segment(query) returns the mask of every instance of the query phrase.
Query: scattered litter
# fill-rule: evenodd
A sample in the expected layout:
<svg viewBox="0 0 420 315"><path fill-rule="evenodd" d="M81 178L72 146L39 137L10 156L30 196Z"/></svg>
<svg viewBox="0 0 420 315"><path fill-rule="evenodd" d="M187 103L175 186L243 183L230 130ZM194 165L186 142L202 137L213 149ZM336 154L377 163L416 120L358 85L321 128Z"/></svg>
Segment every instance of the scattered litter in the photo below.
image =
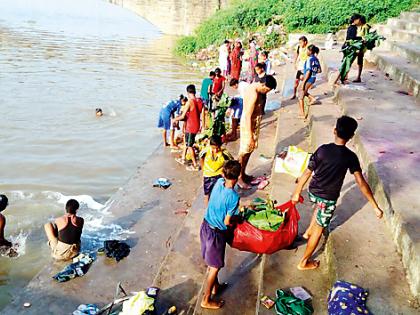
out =
<svg viewBox="0 0 420 315"><path fill-rule="evenodd" d="M307 304L302 300L282 290L277 290L276 293L275 310L278 315L286 314L295 315L311 315L314 311L311 305Z"/></svg>
<svg viewBox="0 0 420 315"><path fill-rule="evenodd" d="M360 91L364 91L373 90L369 88L364 85L356 84L346 84L341 86L343 87L343 88L351 90Z"/></svg>
<svg viewBox="0 0 420 315"><path fill-rule="evenodd" d="M290 289L290 290L294 296L304 301L308 300L312 298L311 296L304 288L300 287L294 287Z"/></svg>
<svg viewBox="0 0 420 315"><path fill-rule="evenodd" d="M149 287L148 289L147 287L146 294L150 297L156 298L160 289L157 287Z"/></svg>
<svg viewBox="0 0 420 315"><path fill-rule="evenodd" d="M89 253L82 253L73 259L73 263L68 265L60 272L53 276L54 279L59 282L65 282L77 277L80 277L86 274L95 259L95 257Z"/></svg>
<svg viewBox="0 0 420 315"><path fill-rule="evenodd" d="M383 154L387 152L385 150L381 150L381 151L378 152L382 154Z"/></svg>
<svg viewBox="0 0 420 315"><path fill-rule="evenodd" d="M264 306L268 309L270 309L275 305L275 301L269 297L267 296L263 296L260 300L263 305Z"/></svg>
<svg viewBox="0 0 420 315"><path fill-rule="evenodd" d="M179 215L186 215L190 212L188 210L184 209L179 209L175 211L174 210L174 214Z"/></svg>
<svg viewBox="0 0 420 315"><path fill-rule="evenodd" d="M165 189L169 188L172 184L169 179L162 177L160 178L159 178L154 182L153 187L157 187Z"/></svg>
<svg viewBox="0 0 420 315"><path fill-rule="evenodd" d="M76 315L94 315L99 314L100 309L99 308L96 304L82 304L78 306L77 310L76 310L71 314Z"/></svg>
<svg viewBox="0 0 420 315"><path fill-rule="evenodd" d="M404 95L408 95L410 94L406 91L402 90L397 90L396 93Z"/></svg>
<svg viewBox="0 0 420 315"><path fill-rule="evenodd" d="M256 186L254 185L259 185L262 181L266 181L267 179L267 177L265 176L259 176L255 178L250 182L250 184Z"/></svg>
<svg viewBox="0 0 420 315"><path fill-rule="evenodd" d="M389 73L385 73L385 77L388 78L390 77Z"/></svg>
<svg viewBox="0 0 420 315"><path fill-rule="evenodd" d="M272 157L264 155L265 154L260 154L259 158L264 162L266 161L270 161L272 158Z"/></svg>
<svg viewBox="0 0 420 315"><path fill-rule="evenodd" d="M173 314L175 314L177 310L176 306L172 306L168 309L167 313L168 315Z"/></svg>
<svg viewBox="0 0 420 315"><path fill-rule="evenodd" d="M130 251L130 249L129 245L124 242L117 240L108 240L104 241L104 247L99 249L98 248L98 253L105 253L105 255L109 258L114 258L118 262L129 255Z"/></svg>
<svg viewBox="0 0 420 315"><path fill-rule="evenodd" d="M287 154L285 156L283 151L281 156L276 158L275 165L275 173L285 173L290 175L298 179L303 173L307 167L311 154L295 146L289 146L287 150ZM283 158L281 157L286 156Z"/></svg>
<svg viewBox="0 0 420 315"><path fill-rule="evenodd" d="M263 190L269 185L269 181L268 180L264 180L262 181L261 181L258 185L257 189L259 190Z"/></svg>
<svg viewBox="0 0 420 315"><path fill-rule="evenodd" d="M27 308L31 307L31 303L27 302L26 302L22 305L26 308Z"/></svg>
<svg viewBox="0 0 420 315"><path fill-rule="evenodd" d="M361 116L356 118L358 119L356 120L363 120L363 117Z"/></svg>
<svg viewBox="0 0 420 315"><path fill-rule="evenodd" d="M128 300L123 303L123 308L121 313L120 311L120 315L144 314L148 314L148 311L152 312L156 309L154 307L155 299L156 298L148 296L145 291L140 291L133 296Z"/></svg>
<svg viewBox="0 0 420 315"><path fill-rule="evenodd" d="M328 299L328 315L352 314L350 313L358 314L363 314L370 315L372 314L368 309L366 305L368 295L368 291L363 288L348 282L342 281L337 281L333 286L329 294Z"/></svg>

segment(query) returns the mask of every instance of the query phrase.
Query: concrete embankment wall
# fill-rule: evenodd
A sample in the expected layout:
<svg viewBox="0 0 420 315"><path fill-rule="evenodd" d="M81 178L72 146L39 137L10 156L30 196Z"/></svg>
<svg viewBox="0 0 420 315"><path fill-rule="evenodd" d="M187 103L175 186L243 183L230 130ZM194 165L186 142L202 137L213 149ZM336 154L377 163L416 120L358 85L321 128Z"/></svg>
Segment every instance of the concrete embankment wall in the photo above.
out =
<svg viewBox="0 0 420 315"><path fill-rule="evenodd" d="M165 34L180 35L186 35L191 34L196 27L204 20L219 9L227 6L229 0L144 0L108 0L109 2L123 7L136 13L155 25Z"/></svg>

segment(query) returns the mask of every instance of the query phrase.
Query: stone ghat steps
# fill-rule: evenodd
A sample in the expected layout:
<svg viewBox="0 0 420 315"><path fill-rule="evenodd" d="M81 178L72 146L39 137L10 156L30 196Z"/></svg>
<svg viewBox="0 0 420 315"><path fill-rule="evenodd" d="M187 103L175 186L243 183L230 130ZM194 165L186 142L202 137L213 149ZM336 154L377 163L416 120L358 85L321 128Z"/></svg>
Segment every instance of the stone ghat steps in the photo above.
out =
<svg viewBox="0 0 420 315"><path fill-rule="evenodd" d="M420 45L408 42L400 42L388 40L386 40L381 47L381 48L385 48L405 58L406 59L408 64L412 64L414 63L417 68L420 63Z"/></svg>
<svg viewBox="0 0 420 315"><path fill-rule="evenodd" d="M389 80L377 69L367 69L363 77L364 85L352 84L346 87L341 87L337 92L335 100L343 112L360 120L357 135L353 141L355 150L358 154L365 169L369 175L369 182L385 214L387 229L375 219L368 204L347 220L347 223L333 232L330 237L333 244L347 240L346 244L356 242L360 243L349 252L338 246L333 246L336 258L340 260L336 265L336 271L339 278L341 274L347 272L350 279L360 278L360 283L373 284L378 293L382 289L385 293L376 295L372 291L373 297L377 296L379 314L418 314L411 306L414 300L419 298L420 284L418 272L420 264L420 248L418 238L419 222L412 210L417 208L420 202L417 193L420 160L415 148L419 147L420 132L418 128L420 117L416 103L413 97L396 93L399 88L397 84ZM336 75L338 52L329 51L321 53L324 72L328 73L330 79ZM401 280L404 274L399 258L391 247L383 248L390 238L396 243L413 297L409 298L408 288ZM388 300L390 292L399 299L384 304L399 306L394 311L381 309L381 300ZM319 132L314 129L313 134L320 135L322 130L332 129L335 120L330 119L318 124ZM354 262L354 269L348 259L349 255L360 258L359 262ZM313 107L314 115L322 109ZM375 256L380 258L375 265L373 260ZM379 243L375 232L381 235ZM321 139L314 143L323 143ZM360 217L360 225L356 222ZM342 230L342 234L335 233Z"/></svg>
<svg viewBox="0 0 420 315"><path fill-rule="evenodd" d="M378 25L373 28L378 30L378 33L382 35L388 39L386 40L403 41L410 42L414 44L420 44L420 36L418 32L417 32L402 30L398 28L389 26L390 25Z"/></svg>
<svg viewBox="0 0 420 315"><path fill-rule="evenodd" d="M391 26L392 27L396 27L400 29L407 30L407 31L420 32L420 22L415 22L401 18L393 18L388 20L387 25Z"/></svg>

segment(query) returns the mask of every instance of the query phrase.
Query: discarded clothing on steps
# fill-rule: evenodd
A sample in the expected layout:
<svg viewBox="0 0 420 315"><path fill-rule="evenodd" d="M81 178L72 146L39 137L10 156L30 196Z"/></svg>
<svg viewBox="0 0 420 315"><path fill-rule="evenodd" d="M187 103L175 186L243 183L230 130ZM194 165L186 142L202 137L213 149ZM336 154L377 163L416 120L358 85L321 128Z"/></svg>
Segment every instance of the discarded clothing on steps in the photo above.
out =
<svg viewBox="0 0 420 315"><path fill-rule="evenodd" d="M119 315L145 315L154 314L155 309L154 305L155 301L154 297L150 296L144 291L140 291L135 295L128 300L123 303L123 308Z"/></svg>
<svg viewBox="0 0 420 315"><path fill-rule="evenodd" d="M54 279L59 282L65 282L70 280L76 277L80 277L86 274L89 269L95 258L94 256L88 253L80 253L77 257L73 258L73 262L65 267L62 271L53 276Z"/></svg>
<svg viewBox="0 0 420 315"><path fill-rule="evenodd" d="M348 282L342 281L337 281L333 286L329 294L328 301L328 315L348 315L352 314L357 315L373 315L368 309L366 305L368 295L368 291L363 288Z"/></svg>
<svg viewBox="0 0 420 315"><path fill-rule="evenodd" d="M95 315L99 314L100 309L99 308L96 304L82 304L71 314L76 315Z"/></svg>
<svg viewBox="0 0 420 315"><path fill-rule="evenodd" d="M110 258L114 258L118 262L129 255L130 251L130 249L129 245L124 242L117 240L106 240L108 241L104 241L104 247L99 249L98 252L104 252L106 256Z"/></svg>
<svg viewBox="0 0 420 315"><path fill-rule="evenodd" d="M165 189L169 188L172 184L169 179L162 177L160 178L159 178L154 182L153 187L157 187Z"/></svg>
<svg viewBox="0 0 420 315"><path fill-rule="evenodd" d="M314 311L311 305L307 304L302 300L294 296L293 295L282 290L277 290L276 295L275 308L277 315L311 315Z"/></svg>

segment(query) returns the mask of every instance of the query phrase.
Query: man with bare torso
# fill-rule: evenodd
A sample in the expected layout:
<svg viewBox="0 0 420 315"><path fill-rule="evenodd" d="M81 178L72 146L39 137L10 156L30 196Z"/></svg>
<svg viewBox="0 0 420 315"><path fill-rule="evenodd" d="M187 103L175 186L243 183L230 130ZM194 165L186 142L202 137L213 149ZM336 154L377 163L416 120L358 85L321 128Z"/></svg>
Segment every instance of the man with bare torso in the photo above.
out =
<svg viewBox="0 0 420 315"><path fill-rule="evenodd" d="M263 81L254 83L252 84L246 89L244 97L243 112L240 124L240 140L239 161L241 165L241 174L238 183L239 187L243 189L249 189L252 187L248 184L252 179L252 177L246 174L246 167L252 153L257 147L261 120L263 113L263 107L265 103L265 97L267 93L276 88L277 83L274 77L268 74Z"/></svg>

